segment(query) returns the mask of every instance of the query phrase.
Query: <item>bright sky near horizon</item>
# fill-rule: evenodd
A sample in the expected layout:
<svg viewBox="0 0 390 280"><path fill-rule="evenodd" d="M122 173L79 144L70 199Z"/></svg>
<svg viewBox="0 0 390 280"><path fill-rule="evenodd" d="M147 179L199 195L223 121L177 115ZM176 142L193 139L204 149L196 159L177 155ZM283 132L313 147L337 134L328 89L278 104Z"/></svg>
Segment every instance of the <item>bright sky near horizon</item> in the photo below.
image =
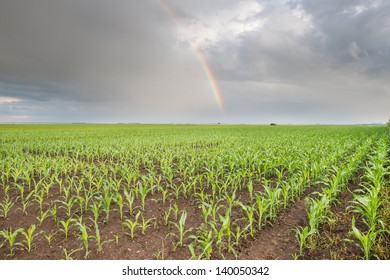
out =
<svg viewBox="0 0 390 280"><path fill-rule="evenodd" d="M117 1L95 0L3 0L0 4L0 122L112 122L199 123L364 123L385 122L390 116L390 1L380 0L283 0L145 0L141 1L121 0Z"/></svg>

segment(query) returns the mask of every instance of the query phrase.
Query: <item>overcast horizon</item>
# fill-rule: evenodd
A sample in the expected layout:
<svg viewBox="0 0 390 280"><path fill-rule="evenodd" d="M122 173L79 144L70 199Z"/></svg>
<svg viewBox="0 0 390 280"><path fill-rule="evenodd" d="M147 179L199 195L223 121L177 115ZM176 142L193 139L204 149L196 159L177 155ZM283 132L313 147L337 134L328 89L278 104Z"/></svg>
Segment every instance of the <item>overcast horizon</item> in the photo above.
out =
<svg viewBox="0 0 390 280"><path fill-rule="evenodd" d="M390 1L331 0L327 1L311 0L261 1L257 0L171 0L115 1L93 0L3 0L0 4L0 122L67 123L77 122L96 123L230 123L265 124L271 122L289 124L348 124L385 123L390 117Z"/></svg>

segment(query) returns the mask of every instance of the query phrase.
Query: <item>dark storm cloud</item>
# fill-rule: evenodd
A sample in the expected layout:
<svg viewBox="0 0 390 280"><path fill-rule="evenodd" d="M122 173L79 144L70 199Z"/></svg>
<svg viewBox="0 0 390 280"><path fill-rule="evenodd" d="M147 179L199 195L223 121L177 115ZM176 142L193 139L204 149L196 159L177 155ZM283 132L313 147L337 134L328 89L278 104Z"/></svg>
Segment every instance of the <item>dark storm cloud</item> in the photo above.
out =
<svg viewBox="0 0 390 280"><path fill-rule="evenodd" d="M147 72L160 58L161 54L170 54L166 43L169 38L169 32L165 32L164 27L166 19L162 15L163 11L148 1L55 1L49 0L27 1L2 1L0 11L0 80L5 83L26 85L26 95L31 91L31 97L35 99L34 90L29 91L27 87L40 88L42 99L49 98L56 98L68 94L70 98L93 99L106 98L106 92L110 87L105 88L107 81L114 82L112 77L130 76L136 73ZM82 90L73 91L67 87L74 87Z"/></svg>
<svg viewBox="0 0 390 280"><path fill-rule="evenodd" d="M390 2L366 1L308 1L292 1L285 5L276 2L267 4L263 10L256 15L260 18L268 19L264 27L250 32L240 34L239 40L231 42L228 38L209 51L214 65L222 79L253 80L263 80L269 78L275 78L296 80L300 77L305 78L325 67L331 66L335 68L355 66L357 71L364 71L366 75L387 74L390 69L390 21L388 15L390 11ZM305 31L300 34L291 31L295 28L288 25L292 22L284 22L288 13L287 7L294 9L302 8L310 19ZM223 62L232 60L236 61L233 66Z"/></svg>
<svg viewBox="0 0 390 280"><path fill-rule="evenodd" d="M303 119L312 122L345 122L383 121L388 118L388 106L390 102L390 82L388 78L390 67L390 31L388 15L390 11L390 3L383 1L291 1L286 4L275 1L269 2L257 1L263 4L263 9L255 15L265 21L260 28L241 33L235 38L225 38L206 50L219 79L231 82L223 86L226 95L232 101L227 105L237 116L239 111L259 116L271 111L276 112L278 116L288 116L299 121Z"/></svg>
<svg viewBox="0 0 390 280"><path fill-rule="evenodd" d="M302 6L307 12L311 14L316 28L315 31L318 35L310 34L307 39L312 41L311 44L314 50L325 52L335 60L335 65L353 63L358 64L367 74L379 74L383 72L389 72L390 68L390 23L389 19L390 1L318 1L302 1Z"/></svg>
<svg viewBox="0 0 390 280"><path fill-rule="evenodd" d="M390 101L390 34L390 1L332 0L327 1L313 0L271 1L249 0L165 0L163 5L157 0L134 1L124 0L113 1L99 0L5 0L0 2L0 121L13 121L21 118L32 121L93 121L124 122L128 121L173 122L266 122L274 120L281 122L317 122L328 123L385 121L388 117L388 105ZM200 49L217 78L225 104L225 112L220 112L201 62L194 48Z"/></svg>

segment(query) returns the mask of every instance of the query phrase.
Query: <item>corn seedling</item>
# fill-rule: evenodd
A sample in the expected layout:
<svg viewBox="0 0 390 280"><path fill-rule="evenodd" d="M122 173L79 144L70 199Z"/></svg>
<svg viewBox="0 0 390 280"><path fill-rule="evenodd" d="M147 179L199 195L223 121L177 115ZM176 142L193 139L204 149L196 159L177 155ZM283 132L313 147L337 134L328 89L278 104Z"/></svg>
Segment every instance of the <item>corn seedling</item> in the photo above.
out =
<svg viewBox="0 0 390 280"><path fill-rule="evenodd" d="M232 235L234 238L234 246L238 247L239 245L240 240L243 234L243 233L239 225L236 225L235 227L235 231L232 231Z"/></svg>
<svg viewBox="0 0 390 280"><path fill-rule="evenodd" d="M92 212L94 217L93 220L94 224L97 224L98 223L98 219L100 214L101 204L102 204L100 200L99 202L94 202L93 205L90 206L90 208Z"/></svg>
<svg viewBox="0 0 390 280"><path fill-rule="evenodd" d="M197 235L192 235L188 237L195 240L191 243L188 246L189 249L191 254L191 259L195 260L198 259L198 260L203 259L210 259L213 250L212 246L213 242L213 232L214 231L210 230L207 232L201 233ZM196 255L195 251L195 247L197 248L196 249L200 251L200 255ZM195 243L197 245L194 245L194 241Z"/></svg>
<svg viewBox="0 0 390 280"><path fill-rule="evenodd" d="M90 238L88 234L88 229L85 225L80 222L76 222L76 226L77 225L80 232L79 239L82 240L83 244L84 244L85 252L84 258L86 259L88 257L89 253L89 238Z"/></svg>
<svg viewBox="0 0 390 280"><path fill-rule="evenodd" d="M238 204L244 211L247 217L248 224L247 225L245 230L248 229L249 229L250 235L252 237L254 237L254 226L253 228L254 221L254 217L255 209L254 205L245 205L241 202L238 202Z"/></svg>
<svg viewBox="0 0 390 280"><path fill-rule="evenodd" d="M380 197L380 189L376 188L365 188L365 192L362 196L356 193L353 194L354 198L352 202L354 205L350 208L352 208L352 212L357 213L363 216L364 218L363 220L369 228L375 227L380 217L379 209L384 202ZM358 190L359 192L363 192L363 190Z"/></svg>
<svg viewBox="0 0 390 280"><path fill-rule="evenodd" d="M365 233L356 228L355 223L355 217L352 217L352 230L351 234L360 242L356 244L360 247L364 254L364 258L367 260L371 258L371 251L372 247L375 242L378 235L383 232L387 232L384 229L376 230L373 228L369 228L369 230Z"/></svg>
<svg viewBox="0 0 390 280"><path fill-rule="evenodd" d="M178 222L169 222L178 229L179 235L178 233L179 239L178 245L181 247L183 246L183 239L185 234L192 231L192 228L185 230L185 225L187 217L187 213L184 209Z"/></svg>
<svg viewBox="0 0 390 280"><path fill-rule="evenodd" d="M307 226L306 225L303 229L302 227L296 228L294 229L295 233L295 236L298 242L299 246L299 256L301 256L303 252L303 250L306 246L307 240L307 238L313 234L314 234L314 231L309 231L309 227Z"/></svg>
<svg viewBox="0 0 390 280"><path fill-rule="evenodd" d="M116 198L116 200L115 200L119 208L120 218L122 221L123 217L123 199L121 194L119 193L117 193Z"/></svg>
<svg viewBox="0 0 390 280"><path fill-rule="evenodd" d="M127 232L124 233L128 235L132 238L130 239L134 239L135 230L139 227L140 224L139 224L138 220L141 213L142 212L138 212L135 217L134 221L127 219L123 222L122 221L122 226L126 226L129 231L129 233Z"/></svg>
<svg viewBox="0 0 390 280"><path fill-rule="evenodd" d="M102 206L103 212L105 212L106 216L104 222L104 223L108 223L110 212L111 203L114 195L112 194L105 193L104 197L103 195L102 203L103 201Z"/></svg>
<svg viewBox="0 0 390 280"><path fill-rule="evenodd" d="M152 187L148 187L148 186L144 184L143 186L141 183L139 183L138 190L141 197L141 207L143 212L145 208L145 203L147 194L152 190Z"/></svg>
<svg viewBox="0 0 390 280"><path fill-rule="evenodd" d="M44 237L45 237L47 241L49 246L51 246L52 238L57 234L57 230L56 232L51 233L47 234L49 233L44 233Z"/></svg>
<svg viewBox="0 0 390 280"><path fill-rule="evenodd" d="M77 252L82 250L81 248L77 248L68 253L67 249L65 248L63 248L63 255L65 260L73 260L72 255L76 253Z"/></svg>
<svg viewBox="0 0 390 280"><path fill-rule="evenodd" d="M145 220L143 215L141 215L142 223L141 222L139 226L141 229L141 234L144 235L146 231L146 229L150 227L153 220L154 222L155 218L146 219Z"/></svg>
<svg viewBox="0 0 390 280"><path fill-rule="evenodd" d="M57 211L57 206L58 205L54 204L50 211L50 213L56 223L58 222Z"/></svg>
<svg viewBox="0 0 390 280"><path fill-rule="evenodd" d="M0 232L0 236L1 236L7 240L5 241L8 241L10 252L10 256L13 256L14 252L15 245L17 245L21 243L16 243L16 239L18 235L24 231L23 227L18 229L12 232L12 229L6 230L1 230Z"/></svg>
<svg viewBox="0 0 390 280"><path fill-rule="evenodd" d="M10 199L8 195L6 195L4 201L0 203L0 212L4 219L8 218L8 214L11 209L15 203L16 202L12 200L14 199Z"/></svg>
<svg viewBox="0 0 390 280"><path fill-rule="evenodd" d="M52 209L49 209L45 211L40 211L39 216L37 218L38 222L39 220L39 225L42 225L43 221L48 217L49 217L49 213L50 214Z"/></svg>
<svg viewBox="0 0 390 280"><path fill-rule="evenodd" d="M65 239L68 239L69 230L75 225L70 223L77 221L76 220L72 218L68 218L67 220L61 220L60 219L59 224L63 227L58 229L63 232L65 236Z"/></svg>
<svg viewBox="0 0 390 280"><path fill-rule="evenodd" d="M97 244L97 252L101 252L104 244L113 241L111 240L107 240L102 242L100 232L98 225L99 224L95 224L95 235L91 237L96 240Z"/></svg>
<svg viewBox="0 0 390 280"><path fill-rule="evenodd" d="M65 201L59 200L54 201L62 204L65 206L59 206L66 209L66 214L68 218L72 217L72 209L74 205L78 202L78 197L74 196L72 196L69 200Z"/></svg>
<svg viewBox="0 0 390 280"><path fill-rule="evenodd" d="M23 234L25 238L26 248L28 252L31 252L32 248L32 245L33 239L41 233L41 231L37 232L35 232L36 228L35 223L28 228L27 232L25 231L20 232Z"/></svg>
<svg viewBox="0 0 390 280"><path fill-rule="evenodd" d="M128 206L130 215L134 214L133 213L133 206L134 200L135 196L134 198L134 193L131 191L127 191L125 188L124 193L126 199L127 205Z"/></svg>
<svg viewBox="0 0 390 280"><path fill-rule="evenodd" d="M266 217L266 215L269 205L269 203L267 199L260 194L258 195L256 195L256 206L257 220L258 230L262 229L263 221Z"/></svg>
<svg viewBox="0 0 390 280"><path fill-rule="evenodd" d="M34 195L34 192L30 192L29 194L25 196L22 200L22 210L23 214L26 214L27 216L27 209L31 202L32 202L30 198Z"/></svg>

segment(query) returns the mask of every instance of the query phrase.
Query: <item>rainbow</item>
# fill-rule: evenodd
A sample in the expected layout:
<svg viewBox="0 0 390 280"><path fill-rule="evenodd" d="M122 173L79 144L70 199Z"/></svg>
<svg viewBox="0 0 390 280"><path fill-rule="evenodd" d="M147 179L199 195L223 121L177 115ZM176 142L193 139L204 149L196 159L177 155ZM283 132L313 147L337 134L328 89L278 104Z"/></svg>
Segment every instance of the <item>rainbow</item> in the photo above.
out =
<svg viewBox="0 0 390 280"><path fill-rule="evenodd" d="M221 91L216 80L214 73L205 56L201 50L191 42L189 40L189 43L194 51L199 60L202 67L206 75L212 90L214 96L218 106L221 111L225 110L224 109L223 101ZM159 0L159 1L161 5L164 9L172 18L176 23L179 28L184 29L185 29L184 23L183 25L180 20L171 7L165 0Z"/></svg>

